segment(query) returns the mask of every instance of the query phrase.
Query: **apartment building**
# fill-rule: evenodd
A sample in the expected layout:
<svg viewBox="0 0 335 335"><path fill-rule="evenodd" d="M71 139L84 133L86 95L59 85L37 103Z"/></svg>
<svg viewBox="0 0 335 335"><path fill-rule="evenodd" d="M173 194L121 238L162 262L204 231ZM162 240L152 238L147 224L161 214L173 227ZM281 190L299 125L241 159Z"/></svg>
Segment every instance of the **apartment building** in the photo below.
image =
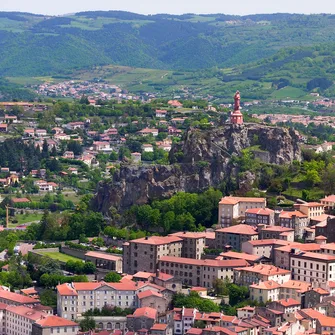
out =
<svg viewBox="0 0 335 335"><path fill-rule="evenodd" d="M168 256L181 257L182 251L183 241L184 240L176 236L171 236L163 237L154 236L150 237L147 237L134 240L124 243L123 248L123 272L130 274L134 274L139 271L150 272L156 272L157 268L157 263L160 258L164 256Z"/></svg>
<svg viewBox="0 0 335 335"><path fill-rule="evenodd" d="M233 281L234 275L234 268L248 266L248 262L244 260L200 260L178 257L164 256L160 258L158 265L161 272L172 275L177 279L181 280L184 284L192 286L200 286L210 288L213 286L213 281L218 278L223 279L227 278Z"/></svg>
<svg viewBox="0 0 335 335"><path fill-rule="evenodd" d="M328 239L327 240L328 243L335 242L335 218L328 218L325 223L321 223L316 225L315 230L315 236L324 236Z"/></svg>
<svg viewBox="0 0 335 335"><path fill-rule="evenodd" d="M309 290L311 287L311 283L295 280L290 280L281 284L280 293L280 299L293 299L298 301L301 303L303 303L305 292Z"/></svg>
<svg viewBox="0 0 335 335"><path fill-rule="evenodd" d="M320 203L324 206L325 210L331 210L335 208L335 195L330 195L320 200Z"/></svg>
<svg viewBox="0 0 335 335"><path fill-rule="evenodd" d="M255 227L243 224L239 224L241 225L232 226L224 228L219 229L215 231L216 237L216 245L218 249L224 249L228 246L237 251L242 251L242 244L247 241L252 240L258 240L258 233Z"/></svg>
<svg viewBox="0 0 335 335"><path fill-rule="evenodd" d="M273 260L274 256L274 249L283 246L289 245L290 243L284 240L274 239L262 239L260 240L253 240L244 242L241 249L242 251L248 254L260 257L262 256L270 259Z"/></svg>
<svg viewBox="0 0 335 335"><path fill-rule="evenodd" d="M0 316L1 325L3 325L1 334L8 335L48 335L52 334L69 335L77 335L79 329L79 325L72 321L67 320L57 316L45 314L44 312L25 306L10 306L6 305L0 307L1 311Z"/></svg>
<svg viewBox="0 0 335 335"><path fill-rule="evenodd" d="M145 282L134 282L130 280L123 279L120 283L91 282L87 283L68 283L57 286L57 314L65 319L74 320L83 313L91 309L98 308L100 309L104 306L116 306L122 308L136 308L139 304L138 294L146 290L150 290L156 292L164 292L165 288L157 285Z"/></svg>
<svg viewBox="0 0 335 335"><path fill-rule="evenodd" d="M271 280L281 284L291 279L291 272L287 270L283 269L270 265L258 264L253 266L240 268L234 268L234 283L240 285L248 286L252 284L258 283L261 281L269 281Z"/></svg>
<svg viewBox="0 0 335 335"><path fill-rule="evenodd" d="M298 249L292 249L290 256L290 264L292 275L292 279L301 280L307 282L325 282L329 281L334 280L335 276L335 256L311 252L305 252Z"/></svg>
<svg viewBox="0 0 335 335"><path fill-rule="evenodd" d="M308 203L296 204L293 206L299 211L308 216L309 219L319 216L325 213L324 210L324 205L321 203L313 202Z"/></svg>
<svg viewBox="0 0 335 335"><path fill-rule="evenodd" d="M198 312L198 310L194 308L187 308L181 307L183 308L174 308L173 313L174 330L174 334L178 335L182 335L186 334L189 329L191 329L194 323L196 315Z"/></svg>
<svg viewBox="0 0 335 335"><path fill-rule="evenodd" d="M269 225L274 225L274 211L270 209L266 208L250 208L245 211L245 224L252 225L256 226L260 224Z"/></svg>
<svg viewBox="0 0 335 335"><path fill-rule="evenodd" d="M179 232L175 233L168 236L174 236L179 238L182 239L183 245L182 243L182 248L181 257L187 258L200 259L203 253L206 246L206 233L204 232Z"/></svg>
<svg viewBox="0 0 335 335"><path fill-rule="evenodd" d="M245 215L246 210L254 208L259 208L266 209L266 198L234 197L230 196L228 197L223 197L219 203L218 213L219 223L222 227L227 227L232 224L234 219L243 218Z"/></svg>
<svg viewBox="0 0 335 335"><path fill-rule="evenodd" d="M249 287L250 293L250 297L252 301L257 301L261 303L265 303L269 301L275 301L279 299L280 293L280 284L274 281L270 280L271 281L260 281L259 283L250 285Z"/></svg>
<svg viewBox="0 0 335 335"><path fill-rule="evenodd" d="M302 213L301 211L296 210L294 211L282 211L279 215L279 224L281 227L294 229L295 235L298 238L302 238L304 235L305 230L308 226L310 222L310 219L307 214Z"/></svg>
<svg viewBox="0 0 335 335"><path fill-rule="evenodd" d="M292 228L288 228L277 226L261 226L261 225L257 228L259 228L259 239L263 240L264 239L275 239L284 240L290 242L294 242L294 229Z"/></svg>
<svg viewBox="0 0 335 335"><path fill-rule="evenodd" d="M299 243L293 243L285 246L281 246L274 249L274 265L285 269L290 270L290 256L293 248L294 249L298 249L302 251L313 252L320 252L320 245L316 243L309 243L305 244Z"/></svg>

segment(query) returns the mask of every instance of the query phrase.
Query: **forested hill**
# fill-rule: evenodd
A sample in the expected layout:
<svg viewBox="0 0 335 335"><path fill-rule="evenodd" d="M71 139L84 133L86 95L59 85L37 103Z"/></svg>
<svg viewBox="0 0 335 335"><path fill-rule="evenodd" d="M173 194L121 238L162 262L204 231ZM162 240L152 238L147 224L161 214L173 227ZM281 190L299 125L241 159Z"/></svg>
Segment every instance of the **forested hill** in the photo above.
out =
<svg viewBox="0 0 335 335"><path fill-rule="evenodd" d="M216 67L229 67L256 61L272 55L282 48L335 42L335 15L296 15L284 14L237 16L219 14L207 15L199 15L189 14L180 16L163 14L147 16L125 12L111 11L109 12L83 12L68 16L54 17L21 13L0 12L0 76L24 76L66 73L75 69L104 64L116 64L129 66L168 69L199 69Z"/></svg>

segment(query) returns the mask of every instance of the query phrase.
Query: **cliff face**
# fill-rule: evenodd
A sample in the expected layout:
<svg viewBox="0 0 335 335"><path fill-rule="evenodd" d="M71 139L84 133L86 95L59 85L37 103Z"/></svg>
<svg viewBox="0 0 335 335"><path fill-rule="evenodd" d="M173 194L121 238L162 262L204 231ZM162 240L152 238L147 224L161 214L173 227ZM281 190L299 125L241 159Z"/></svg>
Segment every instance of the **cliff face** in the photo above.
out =
<svg viewBox="0 0 335 335"><path fill-rule="evenodd" d="M251 146L256 142L269 163L278 164L285 164L301 159L301 153L298 144L298 137L296 133L287 129L253 124L248 125L228 125L207 131L195 130L189 130L184 136L181 142L173 146L169 156L171 165L122 165L119 171L115 174L112 182L100 184L96 195L93 201L93 206L107 215L112 206L122 211L135 204L142 205L153 199L167 198L180 191L191 192L203 191L212 186L218 186L223 181L227 181L238 172L238 168L230 163L232 155L240 155L242 150Z"/></svg>

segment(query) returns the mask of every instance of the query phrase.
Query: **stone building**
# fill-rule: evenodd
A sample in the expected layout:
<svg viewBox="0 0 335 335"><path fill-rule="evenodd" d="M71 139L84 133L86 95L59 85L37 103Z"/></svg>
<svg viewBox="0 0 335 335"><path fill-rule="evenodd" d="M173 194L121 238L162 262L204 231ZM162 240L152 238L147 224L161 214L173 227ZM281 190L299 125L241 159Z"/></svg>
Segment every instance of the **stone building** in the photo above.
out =
<svg viewBox="0 0 335 335"><path fill-rule="evenodd" d="M153 236L151 237L147 237L134 240L124 243L123 248L123 272L130 274L134 274L139 271L150 272L156 272L157 268L157 263L162 256L171 256L180 257L182 253L183 240L176 236L171 236L163 237Z"/></svg>
<svg viewBox="0 0 335 335"><path fill-rule="evenodd" d="M147 307L140 307L142 308L137 308L133 314L127 316L127 328L131 331L137 332L137 331L146 329L147 331L152 328L156 321L158 316L157 310L153 308Z"/></svg>
<svg viewBox="0 0 335 335"><path fill-rule="evenodd" d="M253 227L248 225L241 224L239 225L233 226L219 229L215 231L216 235L216 244L218 249L224 249L228 246L237 251L241 251L243 242L250 240L258 240L258 234L257 230Z"/></svg>
<svg viewBox="0 0 335 335"><path fill-rule="evenodd" d="M250 265L246 260L208 260L210 259L202 260L198 260L186 258L163 256L159 261L159 267L161 272L172 275L177 279L181 280L183 284L193 286L199 286L209 288L213 287L213 281L218 278L223 279L227 278L232 281L234 277L233 269L238 267Z"/></svg>

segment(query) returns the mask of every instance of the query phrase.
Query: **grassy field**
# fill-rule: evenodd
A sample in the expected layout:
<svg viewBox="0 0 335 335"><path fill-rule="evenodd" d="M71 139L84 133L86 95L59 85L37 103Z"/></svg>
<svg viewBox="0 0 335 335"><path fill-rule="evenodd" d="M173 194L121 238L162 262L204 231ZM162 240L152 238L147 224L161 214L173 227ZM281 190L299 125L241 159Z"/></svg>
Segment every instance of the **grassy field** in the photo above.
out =
<svg viewBox="0 0 335 335"><path fill-rule="evenodd" d="M17 215L14 217L18 220L18 224L23 224L29 222L36 221L40 221L43 215L42 214L34 213L30 213L28 214L23 214Z"/></svg>
<svg viewBox="0 0 335 335"><path fill-rule="evenodd" d="M81 260L75 257L71 256L58 252L49 252L39 251L38 253L42 255L53 259L62 262L66 263L66 262L71 260L72 261L79 261Z"/></svg>

